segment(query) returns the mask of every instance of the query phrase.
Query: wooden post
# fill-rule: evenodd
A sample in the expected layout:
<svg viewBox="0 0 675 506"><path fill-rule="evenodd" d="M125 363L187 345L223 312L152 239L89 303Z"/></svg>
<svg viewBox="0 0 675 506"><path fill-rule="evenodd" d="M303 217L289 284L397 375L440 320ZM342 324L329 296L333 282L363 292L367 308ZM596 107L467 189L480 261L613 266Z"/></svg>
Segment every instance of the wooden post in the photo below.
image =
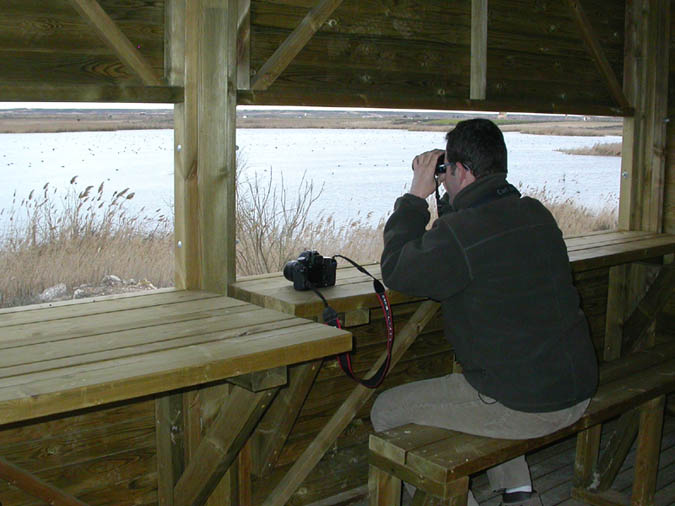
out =
<svg viewBox="0 0 675 506"><path fill-rule="evenodd" d="M401 496L402 484L401 480L389 473L380 469L373 465L369 465L368 492L370 506L400 506L401 502Z"/></svg>
<svg viewBox="0 0 675 506"><path fill-rule="evenodd" d="M587 488L592 481L597 463L600 445L600 438L602 430L602 424L598 424L586 430L579 432L577 436L576 454L574 470L574 486Z"/></svg>
<svg viewBox="0 0 675 506"><path fill-rule="evenodd" d="M235 183L237 52L238 0L201 0L201 20L199 62L197 182L199 197L199 216L201 256L201 288L218 293L227 293L228 287L235 279L235 210Z"/></svg>
<svg viewBox="0 0 675 506"><path fill-rule="evenodd" d="M471 66L470 89L470 98L473 100L486 100L487 51L487 38L488 30L487 26L488 18L488 0L472 0L471 35Z"/></svg>
<svg viewBox="0 0 675 506"><path fill-rule="evenodd" d="M654 504L654 496L658 467L659 453L661 441L665 396L661 396L644 404L641 409L640 420L640 426L637 445L635 465L635 472L632 495L631 504L638 506L645 506Z"/></svg>

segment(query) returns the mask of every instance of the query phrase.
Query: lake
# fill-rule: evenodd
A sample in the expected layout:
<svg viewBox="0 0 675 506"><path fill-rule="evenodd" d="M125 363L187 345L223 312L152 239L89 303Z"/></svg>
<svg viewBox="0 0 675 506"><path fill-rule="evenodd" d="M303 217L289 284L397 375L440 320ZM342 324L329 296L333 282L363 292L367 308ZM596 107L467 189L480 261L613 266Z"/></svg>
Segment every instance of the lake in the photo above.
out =
<svg viewBox="0 0 675 506"><path fill-rule="evenodd" d="M304 129L237 129L237 141L242 181L255 175L264 182L271 176L275 185L284 184L290 196L295 194L303 176L323 192L313 207L315 213L332 214L339 223L360 217L374 222L391 212L394 200L406 190L411 180L411 160L417 153L445 146L444 133L394 130ZM138 130L137 131L0 134L0 209L10 208L15 190L18 199L26 197L32 189L40 190L46 182L61 192L67 190L71 177L78 176L77 187L81 191L88 185L98 186L103 182L108 193L129 187L136 195L129 203L136 210L170 210L173 197L173 130ZM533 188L546 188L550 195L573 200L592 208L618 204L620 157L574 156L561 153L555 149L591 146L599 142L621 142L617 136L592 137L545 136L504 133L509 155L509 179L513 184Z"/></svg>

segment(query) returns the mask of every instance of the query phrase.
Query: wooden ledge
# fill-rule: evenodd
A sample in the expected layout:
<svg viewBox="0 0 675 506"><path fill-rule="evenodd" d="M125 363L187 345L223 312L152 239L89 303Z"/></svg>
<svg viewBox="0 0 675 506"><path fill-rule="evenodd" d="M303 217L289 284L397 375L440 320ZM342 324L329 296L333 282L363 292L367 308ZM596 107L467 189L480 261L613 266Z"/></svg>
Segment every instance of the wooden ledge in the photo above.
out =
<svg viewBox="0 0 675 506"><path fill-rule="evenodd" d="M642 261L675 252L675 235L632 231L611 231L566 238L566 243L573 272L579 272L631 262ZM233 296L239 299L272 309L302 317L312 318L320 315L324 307L322 302L312 291L296 291L280 272L242 278L231 286ZM351 266L337 268L336 286L320 290L334 309L343 312L379 307L379 303L373 291L372 280ZM390 290L390 302L394 304L421 300ZM366 264L366 269L381 280L381 273L379 264Z"/></svg>

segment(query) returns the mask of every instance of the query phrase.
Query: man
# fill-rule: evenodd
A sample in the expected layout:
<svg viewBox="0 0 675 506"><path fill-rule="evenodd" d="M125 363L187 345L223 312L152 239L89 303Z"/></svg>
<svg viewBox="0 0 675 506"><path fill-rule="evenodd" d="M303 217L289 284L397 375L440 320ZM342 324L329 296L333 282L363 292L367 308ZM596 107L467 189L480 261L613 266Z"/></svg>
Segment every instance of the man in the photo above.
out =
<svg viewBox="0 0 675 506"><path fill-rule="evenodd" d="M387 286L407 294L428 297L441 302L445 335L452 345L464 373L405 384L382 393L373 406L371 417L375 430L380 431L408 423L431 425L483 436L516 439L540 437L572 424L581 417L597 387L597 361L572 277L566 247L554 218L538 200L522 196L507 180L507 152L501 130L488 119L462 121L446 135L445 171L437 176L447 191L439 204L440 217L428 231L425 227L430 218L426 198L437 190L434 167L443 150L432 150L413 159L413 178L409 193L399 198L384 230L384 247L381 263L383 280ZM541 505L523 456L487 470L491 485L495 491L503 490L502 503L512 505ZM469 505L478 504L470 493Z"/></svg>

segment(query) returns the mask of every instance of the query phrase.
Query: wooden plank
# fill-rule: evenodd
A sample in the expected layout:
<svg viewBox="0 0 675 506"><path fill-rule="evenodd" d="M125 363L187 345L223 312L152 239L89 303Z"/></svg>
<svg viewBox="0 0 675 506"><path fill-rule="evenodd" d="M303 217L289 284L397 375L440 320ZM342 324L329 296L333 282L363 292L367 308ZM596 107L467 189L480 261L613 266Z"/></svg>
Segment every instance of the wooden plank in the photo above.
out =
<svg viewBox="0 0 675 506"><path fill-rule="evenodd" d="M235 245L235 192L236 162L235 158L237 58L237 12L238 0L228 0L224 2L203 1L201 8L201 29L199 35L199 71L198 102L197 185L199 196L199 231L201 262L201 288L225 294L236 276L235 269L236 254Z"/></svg>
<svg viewBox="0 0 675 506"><path fill-rule="evenodd" d="M152 68L141 54L103 9L96 0L69 0L73 6L90 24L107 45L115 52L122 62L134 71L142 80L144 84L151 86L161 86L161 81L155 74Z"/></svg>
<svg viewBox="0 0 675 506"><path fill-rule="evenodd" d="M251 85L252 90L263 90L269 88L272 84L294 58L303 48L321 26L342 2L342 0L319 0L317 4L312 8L298 26L279 47L257 73Z"/></svg>
<svg viewBox="0 0 675 506"><path fill-rule="evenodd" d="M286 502L339 435L353 418L356 412L372 395L374 391L359 384L353 391L330 420L265 501L264 506L282 505ZM438 309L439 305L431 300L422 303L414 315L402 330L398 333L392 354L390 367L393 368L421 331ZM375 373L386 356L386 351L376 362L370 370L370 374Z"/></svg>
<svg viewBox="0 0 675 506"><path fill-rule="evenodd" d="M195 506L203 503L209 496L236 457L252 430L275 395L277 390L255 393L235 386L226 406L223 406L175 488L175 506Z"/></svg>
<svg viewBox="0 0 675 506"><path fill-rule="evenodd" d="M273 468L288 437L320 368L321 362L317 361L289 368L289 387L281 389L275 401L263 417L250 440L252 456L252 472L258 476L269 475Z"/></svg>
<svg viewBox="0 0 675 506"><path fill-rule="evenodd" d="M72 496L48 484L30 473L24 471L1 457L0 458L0 477L8 482L33 496L50 504L61 506L86 506L86 504Z"/></svg>
<svg viewBox="0 0 675 506"><path fill-rule="evenodd" d="M470 86L470 99L475 100L486 100L487 75L487 48L488 26L488 0L472 0L471 21L471 63Z"/></svg>
<svg viewBox="0 0 675 506"><path fill-rule="evenodd" d="M571 493L572 497L586 504L598 506L629 506L630 502L630 498L624 494L612 490L598 493L577 488L573 488Z"/></svg>
<svg viewBox="0 0 675 506"><path fill-rule="evenodd" d="M621 86L600 45L599 40L579 0L568 0L569 5L573 13L573 17L579 28L587 48L606 83L614 99L619 106L623 108L630 108L630 103L624 94Z"/></svg>
<svg viewBox="0 0 675 506"><path fill-rule="evenodd" d="M306 360L310 360L348 350L351 345L351 336L346 332L314 323L281 330L276 330L164 352L160 352L38 374L34 374L21 378L19 385L0 388L0 424L42 416L175 389Z"/></svg>
<svg viewBox="0 0 675 506"><path fill-rule="evenodd" d="M283 366L239 376L228 378L228 382L248 390L252 392L256 392L282 386L287 383L287 367Z"/></svg>
<svg viewBox="0 0 675 506"><path fill-rule="evenodd" d="M221 310L240 308L244 311L246 307L255 312L256 308L242 301L225 297L218 297L177 303L173 303L127 310L123 312L103 313L36 323L28 323L4 328L0 349L6 349L33 344L52 342L139 328L150 327L169 323L207 318Z"/></svg>
<svg viewBox="0 0 675 506"><path fill-rule="evenodd" d="M124 297L108 296L68 301L63 304L58 303L38 305L37 311L33 306L23 306L19 308L9 308L0 313L0 328L9 326L31 324L99 314L104 314L134 309L149 308L155 306L210 299L223 296L206 292L192 291L179 291L170 289L165 291L137 292Z"/></svg>
<svg viewBox="0 0 675 506"><path fill-rule="evenodd" d="M638 436L635 465L635 475L631 503L637 505L653 505L663 422L663 415L665 403L665 396L661 396L647 402L640 410L640 426Z"/></svg>
<svg viewBox="0 0 675 506"><path fill-rule="evenodd" d="M178 86L152 86L120 85L79 83L68 85L29 83L14 84L0 83L0 100L8 102L21 102L25 101L46 102L79 102L124 103L179 103L183 101L183 88Z"/></svg>

